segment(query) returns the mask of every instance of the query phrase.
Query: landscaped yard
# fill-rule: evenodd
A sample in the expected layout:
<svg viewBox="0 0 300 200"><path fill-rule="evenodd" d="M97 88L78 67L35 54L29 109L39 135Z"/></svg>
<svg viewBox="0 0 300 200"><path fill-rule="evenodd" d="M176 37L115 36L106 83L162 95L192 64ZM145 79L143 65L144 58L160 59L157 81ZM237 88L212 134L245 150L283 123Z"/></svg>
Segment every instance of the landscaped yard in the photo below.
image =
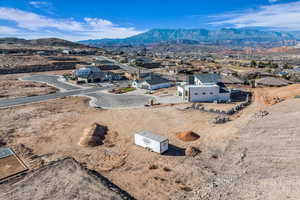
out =
<svg viewBox="0 0 300 200"><path fill-rule="evenodd" d="M121 94L129 92L136 90L135 88L131 87L127 87L123 88L115 89L111 90L111 93L117 94Z"/></svg>

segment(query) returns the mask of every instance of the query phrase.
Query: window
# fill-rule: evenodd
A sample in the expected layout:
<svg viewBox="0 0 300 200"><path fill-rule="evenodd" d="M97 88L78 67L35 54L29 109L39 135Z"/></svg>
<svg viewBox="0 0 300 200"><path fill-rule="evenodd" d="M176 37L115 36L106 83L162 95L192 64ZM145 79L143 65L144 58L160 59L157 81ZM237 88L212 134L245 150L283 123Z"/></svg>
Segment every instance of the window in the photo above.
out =
<svg viewBox="0 0 300 200"><path fill-rule="evenodd" d="M210 95L213 95L213 92L210 92Z"/></svg>
<svg viewBox="0 0 300 200"><path fill-rule="evenodd" d="M194 95L198 95L198 93L194 93Z"/></svg>
<svg viewBox="0 0 300 200"><path fill-rule="evenodd" d="M201 94L206 95L206 93L204 92Z"/></svg>

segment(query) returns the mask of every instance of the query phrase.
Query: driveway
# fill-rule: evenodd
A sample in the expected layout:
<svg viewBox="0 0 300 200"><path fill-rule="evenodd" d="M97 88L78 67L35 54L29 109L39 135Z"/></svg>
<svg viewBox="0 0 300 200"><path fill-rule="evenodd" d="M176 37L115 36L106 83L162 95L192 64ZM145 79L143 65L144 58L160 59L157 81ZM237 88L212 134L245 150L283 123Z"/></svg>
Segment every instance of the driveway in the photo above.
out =
<svg viewBox="0 0 300 200"><path fill-rule="evenodd" d="M148 103L151 97L143 95L136 95L118 94L120 95L114 94L109 94L101 92L98 92L94 93L90 93L85 95L88 96L93 97L92 105L96 107L109 108L124 108L135 107L139 107L143 106Z"/></svg>

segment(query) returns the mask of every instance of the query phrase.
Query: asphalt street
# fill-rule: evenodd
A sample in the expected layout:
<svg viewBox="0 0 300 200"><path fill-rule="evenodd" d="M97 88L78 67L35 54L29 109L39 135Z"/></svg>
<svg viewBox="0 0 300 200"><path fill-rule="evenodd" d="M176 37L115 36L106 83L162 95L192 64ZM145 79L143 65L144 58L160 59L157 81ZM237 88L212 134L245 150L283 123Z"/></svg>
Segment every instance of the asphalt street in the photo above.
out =
<svg viewBox="0 0 300 200"><path fill-rule="evenodd" d="M92 93L100 90L104 90L109 89L106 87L102 87L104 88L94 88L84 89L80 89L64 92L59 92L51 94L38 96L26 97L17 98L11 99L6 99L0 100L0 108L4 108L14 106L32 103L40 102L63 97L70 96L79 95L83 95L88 93Z"/></svg>
<svg viewBox="0 0 300 200"><path fill-rule="evenodd" d="M26 97L17 98L9 99L4 99L0 100L0 108L5 108L14 106L27 104L40 102L59 98L68 96L72 96L83 95L92 98L94 106L99 107L107 108L130 107L135 107L142 106L148 103L150 97L143 95L117 95L105 93L104 94L103 90L108 90L114 88L115 86L108 84L104 87L87 88L83 89L83 88L68 84L59 80L60 76L48 75L35 75L26 77L21 80L24 80L42 82L46 83L53 86L65 91L46 95ZM118 83L121 86L127 86L129 82L123 81Z"/></svg>
<svg viewBox="0 0 300 200"><path fill-rule="evenodd" d="M83 88L79 87L69 84L63 82L58 80L60 78L59 76L51 75L33 75L31 76L27 76L29 77L22 78L22 80L31 81L41 82L46 83L55 87L60 88L58 89L71 90L81 89Z"/></svg>

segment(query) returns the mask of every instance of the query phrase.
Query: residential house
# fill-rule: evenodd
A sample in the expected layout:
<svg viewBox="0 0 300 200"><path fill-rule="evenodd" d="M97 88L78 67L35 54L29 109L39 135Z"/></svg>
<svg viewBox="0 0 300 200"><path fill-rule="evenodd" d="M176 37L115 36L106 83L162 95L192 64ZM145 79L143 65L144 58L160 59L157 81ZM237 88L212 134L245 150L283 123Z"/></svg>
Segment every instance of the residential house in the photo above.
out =
<svg viewBox="0 0 300 200"><path fill-rule="evenodd" d="M264 77L260 79L256 79L255 81L255 85L258 86L277 87L280 87L290 85L288 84L293 84L293 82L285 79L272 77Z"/></svg>
<svg viewBox="0 0 300 200"><path fill-rule="evenodd" d="M82 68L81 68L74 71L73 73L73 77L77 79L78 82L84 82L88 83L99 82L116 80L120 80L123 79L123 76L119 74L117 74L110 72L105 72L101 71L98 67L94 66L87 66Z"/></svg>
<svg viewBox="0 0 300 200"><path fill-rule="evenodd" d="M156 68L162 67L160 66L162 65L158 62L154 62L151 58L147 57L139 57L131 61L131 63L137 66L149 69Z"/></svg>
<svg viewBox="0 0 300 200"><path fill-rule="evenodd" d="M189 84L178 86L177 91L178 91L178 95L182 97L184 101L191 102L206 102L223 101L227 102L230 101L230 90L226 88L224 84L221 82L221 78L219 74L215 74L207 73L205 74L198 74L194 75L194 84Z"/></svg>
<svg viewBox="0 0 300 200"><path fill-rule="evenodd" d="M154 75L150 74L150 75L140 80L134 80L132 83L132 87L137 88L152 90L156 90L158 89L171 87L174 84L170 80L163 78L157 75Z"/></svg>

